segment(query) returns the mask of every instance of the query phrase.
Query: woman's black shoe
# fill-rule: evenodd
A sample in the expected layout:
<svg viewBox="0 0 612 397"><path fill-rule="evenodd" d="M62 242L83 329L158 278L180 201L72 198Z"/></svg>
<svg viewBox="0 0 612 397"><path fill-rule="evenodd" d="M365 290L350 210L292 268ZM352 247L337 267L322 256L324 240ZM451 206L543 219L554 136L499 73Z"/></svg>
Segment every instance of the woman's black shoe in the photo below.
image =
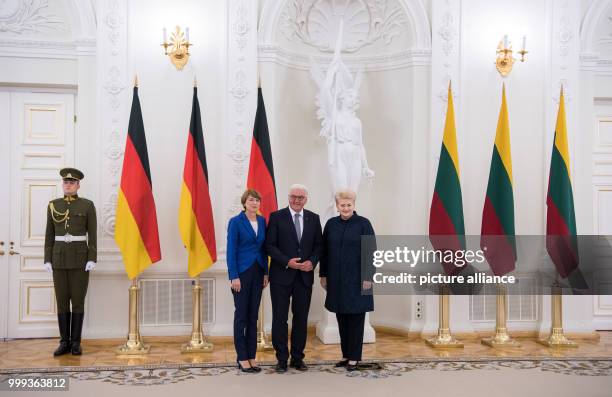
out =
<svg viewBox="0 0 612 397"><path fill-rule="evenodd" d="M346 368L346 370L350 372L355 371L359 369L359 362L357 362L354 364L347 363Z"/></svg>
<svg viewBox="0 0 612 397"><path fill-rule="evenodd" d="M250 367L246 368L241 366L240 362L237 362L238 367L242 372L249 373L255 373L258 371L255 371L253 367Z"/></svg>
<svg viewBox="0 0 612 397"><path fill-rule="evenodd" d="M349 360L342 360L338 362L335 365L336 368L345 367L348 365Z"/></svg>

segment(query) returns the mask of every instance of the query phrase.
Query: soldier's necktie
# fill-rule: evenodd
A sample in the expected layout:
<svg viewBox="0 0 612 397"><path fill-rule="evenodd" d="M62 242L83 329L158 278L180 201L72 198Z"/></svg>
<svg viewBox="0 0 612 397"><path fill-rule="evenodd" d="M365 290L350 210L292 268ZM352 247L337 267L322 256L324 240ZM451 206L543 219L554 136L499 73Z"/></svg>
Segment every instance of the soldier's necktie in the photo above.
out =
<svg viewBox="0 0 612 397"><path fill-rule="evenodd" d="M300 214L296 213L294 216L294 222L297 238L299 243L301 240L302 235L301 237L300 220Z"/></svg>

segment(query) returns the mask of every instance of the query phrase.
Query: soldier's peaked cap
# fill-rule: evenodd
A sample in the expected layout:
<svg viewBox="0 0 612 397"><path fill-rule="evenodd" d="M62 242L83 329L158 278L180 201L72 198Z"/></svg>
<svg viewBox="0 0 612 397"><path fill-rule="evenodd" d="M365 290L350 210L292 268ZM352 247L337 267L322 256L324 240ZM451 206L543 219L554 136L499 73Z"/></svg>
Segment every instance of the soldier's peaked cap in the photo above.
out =
<svg viewBox="0 0 612 397"><path fill-rule="evenodd" d="M60 170L60 174L63 180L64 179L75 180L79 181L83 179L84 178L84 174L79 170L75 168L64 168Z"/></svg>

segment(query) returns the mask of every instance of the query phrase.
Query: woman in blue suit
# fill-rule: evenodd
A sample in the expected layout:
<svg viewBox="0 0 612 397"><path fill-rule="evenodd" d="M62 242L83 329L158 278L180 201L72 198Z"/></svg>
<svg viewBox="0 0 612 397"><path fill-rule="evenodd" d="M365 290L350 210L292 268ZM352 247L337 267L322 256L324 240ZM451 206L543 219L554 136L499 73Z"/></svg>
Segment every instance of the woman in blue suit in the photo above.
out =
<svg viewBox="0 0 612 397"><path fill-rule="evenodd" d="M261 198L257 190L249 189L242 194L241 201L244 209L241 213L230 219L228 226L227 249L227 258L228 272L235 306L234 321L234 342L237 355L238 367L244 372L254 373L260 372L261 368L257 366L255 360L257 344L257 323L262 291L268 284L268 262L264 247L266 226L264 217L257 214L260 207Z"/></svg>

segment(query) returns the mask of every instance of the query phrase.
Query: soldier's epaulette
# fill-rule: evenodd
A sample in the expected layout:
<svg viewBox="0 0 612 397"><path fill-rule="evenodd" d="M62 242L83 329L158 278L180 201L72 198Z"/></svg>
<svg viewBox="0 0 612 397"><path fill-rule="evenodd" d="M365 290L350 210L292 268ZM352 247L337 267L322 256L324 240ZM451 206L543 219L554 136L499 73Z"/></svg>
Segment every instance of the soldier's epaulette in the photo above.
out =
<svg viewBox="0 0 612 397"><path fill-rule="evenodd" d="M62 197L61 197L50 201L49 204L54 203L59 203L64 200L63 199Z"/></svg>

